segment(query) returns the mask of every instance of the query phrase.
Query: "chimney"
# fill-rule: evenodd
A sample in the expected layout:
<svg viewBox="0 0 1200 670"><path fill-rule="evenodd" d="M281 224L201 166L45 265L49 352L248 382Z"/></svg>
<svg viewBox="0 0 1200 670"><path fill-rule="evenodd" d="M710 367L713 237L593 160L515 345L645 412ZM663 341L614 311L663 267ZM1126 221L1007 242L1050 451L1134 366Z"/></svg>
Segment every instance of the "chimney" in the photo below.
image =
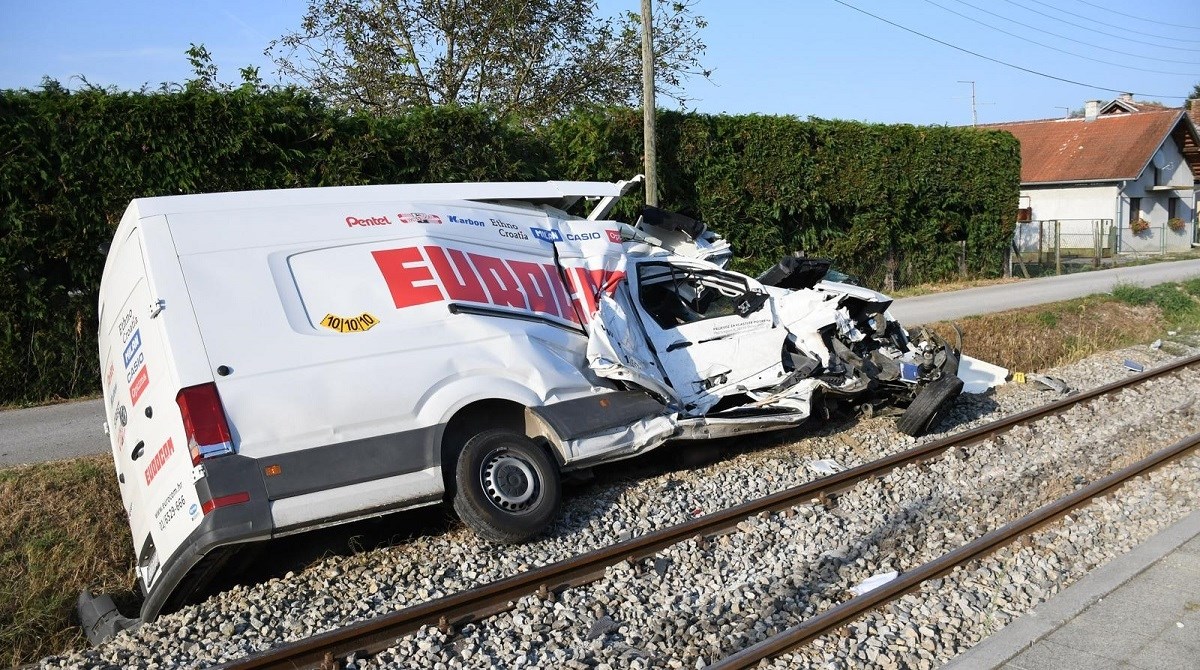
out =
<svg viewBox="0 0 1200 670"><path fill-rule="evenodd" d="M1091 122L1097 118L1101 102L1098 100L1090 100L1085 102L1085 121Z"/></svg>
<svg viewBox="0 0 1200 670"><path fill-rule="evenodd" d="M1133 93L1122 93L1118 96L1120 101L1132 104L1133 102Z"/></svg>
<svg viewBox="0 0 1200 670"><path fill-rule="evenodd" d="M1195 98L1188 101L1189 106L1187 112L1188 115L1194 124L1200 129L1200 98Z"/></svg>

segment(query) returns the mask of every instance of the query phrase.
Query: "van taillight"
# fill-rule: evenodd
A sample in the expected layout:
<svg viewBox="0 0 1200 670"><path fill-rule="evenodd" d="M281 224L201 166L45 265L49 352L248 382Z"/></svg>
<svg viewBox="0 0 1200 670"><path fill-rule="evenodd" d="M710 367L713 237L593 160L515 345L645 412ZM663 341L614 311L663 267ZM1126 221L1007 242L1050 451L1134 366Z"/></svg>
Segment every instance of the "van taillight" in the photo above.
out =
<svg viewBox="0 0 1200 670"><path fill-rule="evenodd" d="M182 389L176 396L176 402L179 407L193 464L198 465L202 459L233 453L233 445L229 429L222 409L218 392L214 383L207 383Z"/></svg>

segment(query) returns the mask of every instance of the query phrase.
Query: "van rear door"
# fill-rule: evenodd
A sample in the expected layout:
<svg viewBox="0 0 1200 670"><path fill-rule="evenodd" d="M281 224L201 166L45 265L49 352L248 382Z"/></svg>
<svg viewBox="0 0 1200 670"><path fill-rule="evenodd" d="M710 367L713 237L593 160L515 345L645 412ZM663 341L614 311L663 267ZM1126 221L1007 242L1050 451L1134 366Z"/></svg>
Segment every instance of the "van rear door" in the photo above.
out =
<svg viewBox="0 0 1200 670"><path fill-rule="evenodd" d="M141 230L135 229L123 240L117 241L101 289L99 344L111 447L125 509L129 517L139 576L147 589L156 581L161 563L173 553L203 518L193 479L193 467L179 409L175 402L178 383L169 363L162 319L156 318L161 310L150 287L150 277L144 262Z"/></svg>

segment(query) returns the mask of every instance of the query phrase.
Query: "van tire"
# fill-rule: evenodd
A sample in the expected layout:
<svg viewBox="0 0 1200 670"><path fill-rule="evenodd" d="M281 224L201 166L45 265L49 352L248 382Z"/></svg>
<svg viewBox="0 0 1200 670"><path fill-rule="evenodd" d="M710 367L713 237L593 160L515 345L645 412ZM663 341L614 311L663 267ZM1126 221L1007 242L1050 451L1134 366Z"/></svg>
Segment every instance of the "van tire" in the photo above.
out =
<svg viewBox="0 0 1200 670"><path fill-rule="evenodd" d="M912 402L897 422L897 429L906 434L915 437L925 434L948 411L951 401L960 394L964 385L963 381L954 374L945 374L920 390Z"/></svg>
<svg viewBox="0 0 1200 670"><path fill-rule="evenodd" d="M545 451L524 434L508 429L491 429L477 434L468 440L459 455L455 469L456 482L453 506L459 517L483 540L500 544L525 542L545 529L557 514L561 499L561 488L558 467Z"/></svg>

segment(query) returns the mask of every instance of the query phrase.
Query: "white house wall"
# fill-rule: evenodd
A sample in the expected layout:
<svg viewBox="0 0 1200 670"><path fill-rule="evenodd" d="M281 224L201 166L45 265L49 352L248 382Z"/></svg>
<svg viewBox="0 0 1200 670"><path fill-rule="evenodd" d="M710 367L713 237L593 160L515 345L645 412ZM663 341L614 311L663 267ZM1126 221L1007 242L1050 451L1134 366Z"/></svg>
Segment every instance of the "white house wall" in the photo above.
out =
<svg viewBox="0 0 1200 670"><path fill-rule="evenodd" d="M1193 177L1176 143L1168 139L1159 150L1163 153L1168 169L1161 182L1171 185L1185 185L1189 188L1178 190L1153 190L1155 183L1155 170L1152 163L1146 168L1138 179L1127 183L1121 197L1119 218L1120 226L1120 250L1127 252L1154 253L1187 250L1191 245L1195 220L1195 193L1192 187ZM1138 216L1151 223L1151 230L1135 236L1129 229L1131 198L1141 198ZM1177 232L1168 229L1168 200L1173 197L1179 199L1176 216L1188 224L1183 231Z"/></svg>
<svg viewBox="0 0 1200 670"><path fill-rule="evenodd" d="M1034 221L1042 222L1041 234L1037 225L1018 225L1017 238L1018 248L1022 251L1037 251L1040 242L1042 251L1051 251L1054 246L1052 221L1058 221L1059 232L1062 237L1062 246L1072 248L1093 248L1098 222L1108 219L1115 222L1119 190L1116 184L1104 184L1085 186L1023 187L1020 192L1022 207L1031 207ZM1104 233L1101 240L1102 248L1109 249L1110 237Z"/></svg>

